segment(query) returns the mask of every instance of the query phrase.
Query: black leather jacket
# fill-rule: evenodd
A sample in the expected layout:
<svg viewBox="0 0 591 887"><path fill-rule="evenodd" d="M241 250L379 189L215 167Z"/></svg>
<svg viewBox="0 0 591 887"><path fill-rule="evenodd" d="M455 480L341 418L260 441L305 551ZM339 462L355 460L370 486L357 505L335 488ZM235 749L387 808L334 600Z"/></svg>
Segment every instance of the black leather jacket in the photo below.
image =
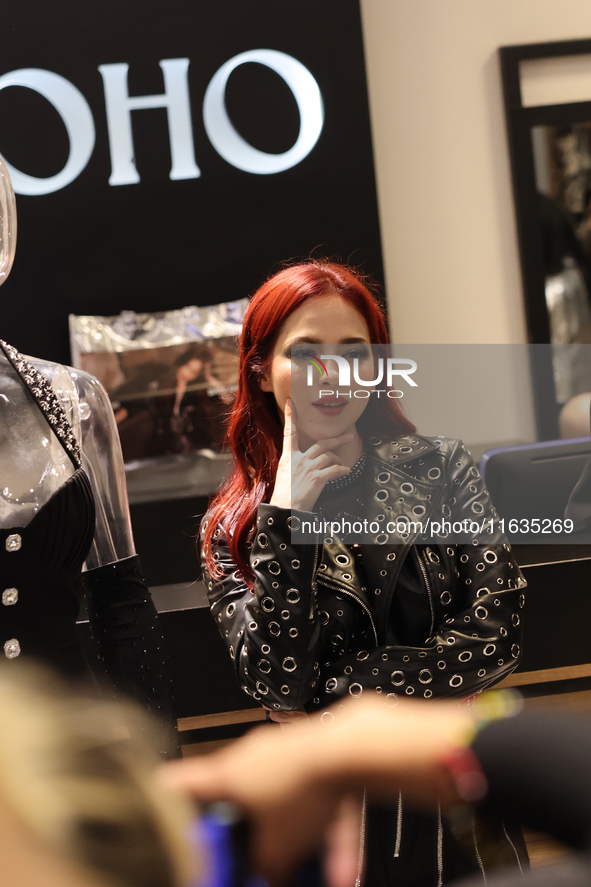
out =
<svg viewBox="0 0 591 887"><path fill-rule="evenodd" d="M454 521L469 518L487 522L487 532L462 544L422 543L416 532L403 541L383 533L374 544L346 545L337 538L315 545L293 546L291 529L298 520L315 519L313 514L261 504L249 559L257 576L253 592L236 572L222 528L216 528L214 558L225 573L222 579L212 579L203 561L202 568L212 612L233 660L242 689L266 706L286 710L323 708L348 693L358 697L366 688L394 696L467 696L500 680L517 667L520 658L521 618L526 583L495 520L497 515L472 457L460 441L414 435L387 441L371 439L367 450L368 520L385 521L403 514ZM396 585L401 567L407 557L416 558L423 593L413 595ZM362 555L364 585L355 566Z"/></svg>

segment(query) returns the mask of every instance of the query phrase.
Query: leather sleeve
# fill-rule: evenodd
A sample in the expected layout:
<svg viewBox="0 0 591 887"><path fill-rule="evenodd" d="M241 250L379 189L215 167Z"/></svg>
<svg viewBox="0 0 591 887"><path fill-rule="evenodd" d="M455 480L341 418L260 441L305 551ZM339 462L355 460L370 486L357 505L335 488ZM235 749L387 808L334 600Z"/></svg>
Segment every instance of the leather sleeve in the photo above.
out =
<svg viewBox="0 0 591 887"><path fill-rule="evenodd" d="M467 449L456 441L447 461L445 492L441 507L441 515L452 522L468 520L479 523L481 531L464 544L432 546L423 546L418 552L430 597L434 629L423 647L390 646L354 651L322 667L316 699L320 705L329 705L337 698L347 694L360 695L363 689L375 689L379 692L423 698L470 695L497 682L517 667L521 654L521 613L526 583L504 537L498 530L495 511L484 483Z"/></svg>
<svg viewBox="0 0 591 887"><path fill-rule="evenodd" d="M374 689L384 693L429 698L433 696L466 696L495 683L517 667L520 656L520 610L523 600L522 591L507 586L509 579L514 580L516 568L503 546L477 546L465 552L471 560L462 566L461 577L471 578L474 595L466 609L444 619L424 647L382 646L372 650L358 650L322 667L317 697L321 705L330 705L335 699L349 693L356 697L365 689ZM488 582L491 591L477 598L480 582ZM473 572L482 563L486 569L480 574ZM496 557L494 564L487 564L485 556Z"/></svg>
<svg viewBox="0 0 591 887"><path fill-rule="evenodd" d="M173 693L167 653L156 610L140 569L139 556L135 556L84 572L82 577L91 631L107 675L117 696L123 695L133 698L150 714L156 730L161 752L164 757L176 756L178 749Z"/></svg>
<svg viewBox="0 0 591 887"><path fill-rule="evenodd" d="M215 579L210 574L202 557L202 572L212 613L233 661L238 681L246 692L267 707L288 710L298 709L306 702L315 687L319 666L320 627L317 619L314 578L320 546L310 545L292 546L289 522L292 518L309 519L314 515L271 505L262 505L258 507L257 526L250 554L250 563L256 575L254 590L245 583L232 560L227 540L220 527L214 533L214 559L223 571L223 578ZM208 519L207 514L202 523L202 528Z"/></svg>

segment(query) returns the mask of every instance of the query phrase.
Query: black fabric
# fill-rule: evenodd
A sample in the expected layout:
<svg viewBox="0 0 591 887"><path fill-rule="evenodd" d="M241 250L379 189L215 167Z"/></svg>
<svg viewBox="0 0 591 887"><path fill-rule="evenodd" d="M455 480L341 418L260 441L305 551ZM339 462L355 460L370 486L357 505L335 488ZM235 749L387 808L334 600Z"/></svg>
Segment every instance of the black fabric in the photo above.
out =
<svg viewBox="0 0 591 887"><path fill-rule="evenodd" d="M396 591L391 600L384 596L373 596L371 604L378 625L386 627L386 642L391 645L406 644L419 647L423 644L431 619L431 610L428 597L425 593L425 583L417 558L419 548L415 545L404 558L396 582ZM343 490L331 492L324 489L317 500L315 511L328 520L337 520L344 515L351 520L363 520L367 515L365 499L371 486L367 464L365 471ZM355 558L355 570L365 591L371 587L372 576L365 567L364 554L371 553L371 546L361 543L349 547ZM330 615L330 596L323 606ZM404 627L404 640L399 634L398 629Z"/></svg>
<svg viewBox="0 0 591 887"><path fill-rule="evenodd" d="M397 884L406 887L434 887L438 882L440 870L443 883L478 872L480 887L482 883L482 876L471 844L466 848L451 835L447 823L442 819L441 857L438 861L438 817L405 809L401 822L399 855L394 853L398 822L398 807L370 806L368 810L368 838L366 854L367 859L364 884L368 887L390 887Z"/></svg>
<svg viewBox="0 0 591 887"><path fill-rule="evenodd" d="M81 569L92 542L95 526L95 506L89 479L81 467L57 490L35 515L26 527L2 528L0 532L0 593L6 589L17 589L18 597L16 604L0 606L0 646L13 639L18 640L24 658L33 657L56 669L65 677L82 678L88 675L88 668L77 633L76 623L79 607L78 592ZM11 535L20 538L20 548L12 551L6 543Z"/></svg>
<svg viewBox="0 0 591 887"><path fill-rule="evenodd" d="M83 581L91 629L107 674L111 681L116 695L123 693L139 702L150 714L160 737L160 747L165 754L177 755L177 745L173 691L164 639L158 623L158 615L140 569L139 556L135 556L83 573Z"/></svg>
<svg viewBox="0 0 591 887"><path fill-rule="evenodd" d="M591 767L589 763L591 744L591 720L588 716L561 714L560 718L532 712L511 719L492 722L480 731L473 744L473 749L480 762L489 784L487 810L502 814L509 811L529 827L552 834L578 850L588 846L591 833Z"/></svg>

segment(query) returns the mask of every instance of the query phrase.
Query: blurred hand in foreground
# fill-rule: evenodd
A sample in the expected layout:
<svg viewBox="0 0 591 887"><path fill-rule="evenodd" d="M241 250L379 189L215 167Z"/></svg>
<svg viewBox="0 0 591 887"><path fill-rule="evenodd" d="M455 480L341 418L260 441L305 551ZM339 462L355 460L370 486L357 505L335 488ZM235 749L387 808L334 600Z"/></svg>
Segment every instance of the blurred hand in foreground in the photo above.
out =
<svg viewBox="0 0 591 887"><path fill-rule="evenodd" d="M474 732L474 720L469 710L454 703L401 701L395 708L388 707L381 697L368 695L362 699L347 701L335 715L292 718L289 730L279 731L270 726L261 727L215 754L167 764L161 771L161 780L190 794L197 802L232 801L244 811L252 828L251 863L254 871L266 878L274 887L284 885L299 865L317 851L325 850L325 876L330 887L350 887L356 880L359 845L359 813L364 787L373 800L392 801L401 790L409 803L432 810L440 798L443 804L458 803L454 783L442 762L446 755L468 744Z"/></svg>

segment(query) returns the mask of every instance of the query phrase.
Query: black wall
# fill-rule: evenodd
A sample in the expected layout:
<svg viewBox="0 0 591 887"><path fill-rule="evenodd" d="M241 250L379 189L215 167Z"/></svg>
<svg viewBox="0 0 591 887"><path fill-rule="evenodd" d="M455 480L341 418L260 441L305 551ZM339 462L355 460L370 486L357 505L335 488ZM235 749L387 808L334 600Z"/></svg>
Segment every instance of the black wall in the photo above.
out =
<svg viewBox="0 0 591 887"><path fill-rule="evenodd" d="M2 76L31 67L56 73L75 86L89 105L97 137L88 164L71 183L53 193L18 196L19 236L16 264L0 298L0 334L26 353L61 361L69 361L67 314L114 314L122 310L151 311L237 299L250 294L279 263L296 256L327 255L350 261L382 281L381 253L359 7L358 0L220 0L214 2L135 0L57 0L53 2L8 0L3 6L3 30L0 69L0 151L11 165L29 176L52 177L65 166L71 146L64 123L51 102L34 89L11 85L3 89ZM220 66L238 53L265 47L293 56L310 71L320 88L326 117L316 146L294 168L264 176L239 170L216 152L204 128L202 108L206 88ZM188 78L194 150L201 177L170 181L171 155L166 108L131 111L135 157L140 183L110 186L111 164L105 94L99 65L129 64L128 87L130 96L163 94L164 86L160 60L189 58ZM280 75L261 64L243 64L229 76L225 105L234 126L252 146L269 153L285 153L298 137L300 119L295 97Z"/></svg>

